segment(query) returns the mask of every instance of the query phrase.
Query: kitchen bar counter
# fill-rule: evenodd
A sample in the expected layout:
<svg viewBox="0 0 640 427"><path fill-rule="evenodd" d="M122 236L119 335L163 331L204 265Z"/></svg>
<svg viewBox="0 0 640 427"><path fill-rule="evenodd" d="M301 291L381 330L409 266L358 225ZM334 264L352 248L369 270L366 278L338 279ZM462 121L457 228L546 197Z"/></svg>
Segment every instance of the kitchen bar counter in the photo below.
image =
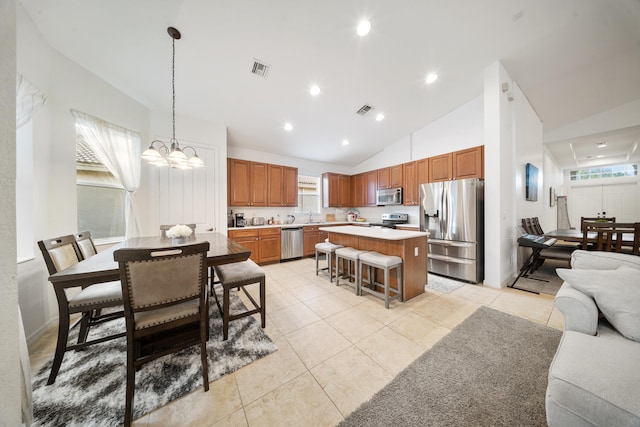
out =
<svg viewBox="0 0 640 427"><path fill-rule="evenodd" d="M372 228L348 225L336 227L320 227L320 230L328 232L330 242L348 247L352 247L361 250L375 251L382 254L400 256L403 260L403 294L405 302L425 292L424 288L427 283L427 232L398 230L383 228ZM395 286L395 274L391 274L392 286Z"/></svg>
<svg viewBox="0 0 640 427"><path fill-rule="evenodd" d="M277 228L275 227L284 228L304 227L313 226L327 227L336 226L341 226L350 225L354 227L361 228L369 227L369 222L358 222L338 221L336 222L325 222L303 223L279 224L267 224L255 226L253 225L248 225L244 227L228 227L228 230L241 230L251 228ZM398 224L397 228L407 228L419 230L419 224Z"/></svg>

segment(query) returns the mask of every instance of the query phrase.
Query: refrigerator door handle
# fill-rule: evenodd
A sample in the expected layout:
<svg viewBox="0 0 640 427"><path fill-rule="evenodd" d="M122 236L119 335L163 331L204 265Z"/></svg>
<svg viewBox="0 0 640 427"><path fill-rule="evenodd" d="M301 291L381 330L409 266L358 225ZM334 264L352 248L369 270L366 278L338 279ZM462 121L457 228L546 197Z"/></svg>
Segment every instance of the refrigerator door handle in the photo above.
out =
<svg viewBox="0 0 640 427"><path fill-rule="evenodd" d="M448 262L459 264L465 264L469 265L473 264L477 260L454 257L442 255L433 254L429 254L430 258Z"/></svg>
<svg viewBox="0 0 640 427"><path fill-rule="evenodd" d="M430 244L435 244L443 246L462 247L472 247L476 246L476 244L471 242L460 242L444 240L436 239L429 239L428 242Z"/></svg>

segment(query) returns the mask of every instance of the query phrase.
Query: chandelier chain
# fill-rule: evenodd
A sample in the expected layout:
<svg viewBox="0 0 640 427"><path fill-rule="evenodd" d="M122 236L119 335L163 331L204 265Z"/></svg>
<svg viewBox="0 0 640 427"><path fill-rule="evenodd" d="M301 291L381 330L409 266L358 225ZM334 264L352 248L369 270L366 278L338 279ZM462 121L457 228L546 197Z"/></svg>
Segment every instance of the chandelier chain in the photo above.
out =
<svg viewBox="0 0 640 427"><path fill-rule="evenodd" d="M172 38L172 51L173 49L172 56L172 143L177 142L175 136L175 107L176 103L175 82L175 38Z"/></svg>

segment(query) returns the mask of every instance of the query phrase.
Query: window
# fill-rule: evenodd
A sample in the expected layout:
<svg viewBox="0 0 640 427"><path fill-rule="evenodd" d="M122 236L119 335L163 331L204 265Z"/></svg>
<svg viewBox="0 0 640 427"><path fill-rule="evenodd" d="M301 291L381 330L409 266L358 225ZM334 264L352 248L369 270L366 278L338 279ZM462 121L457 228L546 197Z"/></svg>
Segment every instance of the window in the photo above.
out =
<svg viewBox="0 0 640 427"><path fill-rule="evenodd" d="M590 168L570 171L570 180L573 181L591 180L593 179L610 178L627 177L638 176L638 164L625 164L627 165L607 166Z"/></svg>
<svg viewBox="0 0 640 427"><path fill-rule="evenodd" d="M125 191L118 181L99 160L83 139L79 135L76 142L77 209L78 231L90 230L95 240L106 239L124 238L125 232Z"/></svg>
<svg viewBox="0 0 640 427"><path fill-rule="evenodd" d="M320 213L320 178L310 176L298 175L298 212L303 213Z"/></svg>

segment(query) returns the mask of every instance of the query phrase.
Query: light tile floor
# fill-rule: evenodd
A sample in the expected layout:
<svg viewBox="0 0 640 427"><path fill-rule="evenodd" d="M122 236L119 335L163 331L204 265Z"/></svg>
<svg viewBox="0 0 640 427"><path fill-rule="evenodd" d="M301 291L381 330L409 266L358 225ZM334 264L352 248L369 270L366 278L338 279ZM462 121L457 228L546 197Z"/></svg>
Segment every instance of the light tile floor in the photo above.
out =
<svg viewBox="0 0 640 427"><path fill-rule="evenodd" d="M333 426L386 385L391 379L476 310L483 305L559 329L563 327L562 315L554 308L553 296L533 294L508 288L499 290L478 285L466 285L446 295L430 290L406 303L392 302L389 310L385 310L383 301L370 295L356 297L353 288L331 284L325 275L316 276L314 259L302 260L264 266L267 277L267 326L265 330L278 346L278 351L212 383L209 393L199 389L136 420L135 426ZM31 349L32 371L37 370L50 358L54 350L56 329L52 328Z"/></svg>

